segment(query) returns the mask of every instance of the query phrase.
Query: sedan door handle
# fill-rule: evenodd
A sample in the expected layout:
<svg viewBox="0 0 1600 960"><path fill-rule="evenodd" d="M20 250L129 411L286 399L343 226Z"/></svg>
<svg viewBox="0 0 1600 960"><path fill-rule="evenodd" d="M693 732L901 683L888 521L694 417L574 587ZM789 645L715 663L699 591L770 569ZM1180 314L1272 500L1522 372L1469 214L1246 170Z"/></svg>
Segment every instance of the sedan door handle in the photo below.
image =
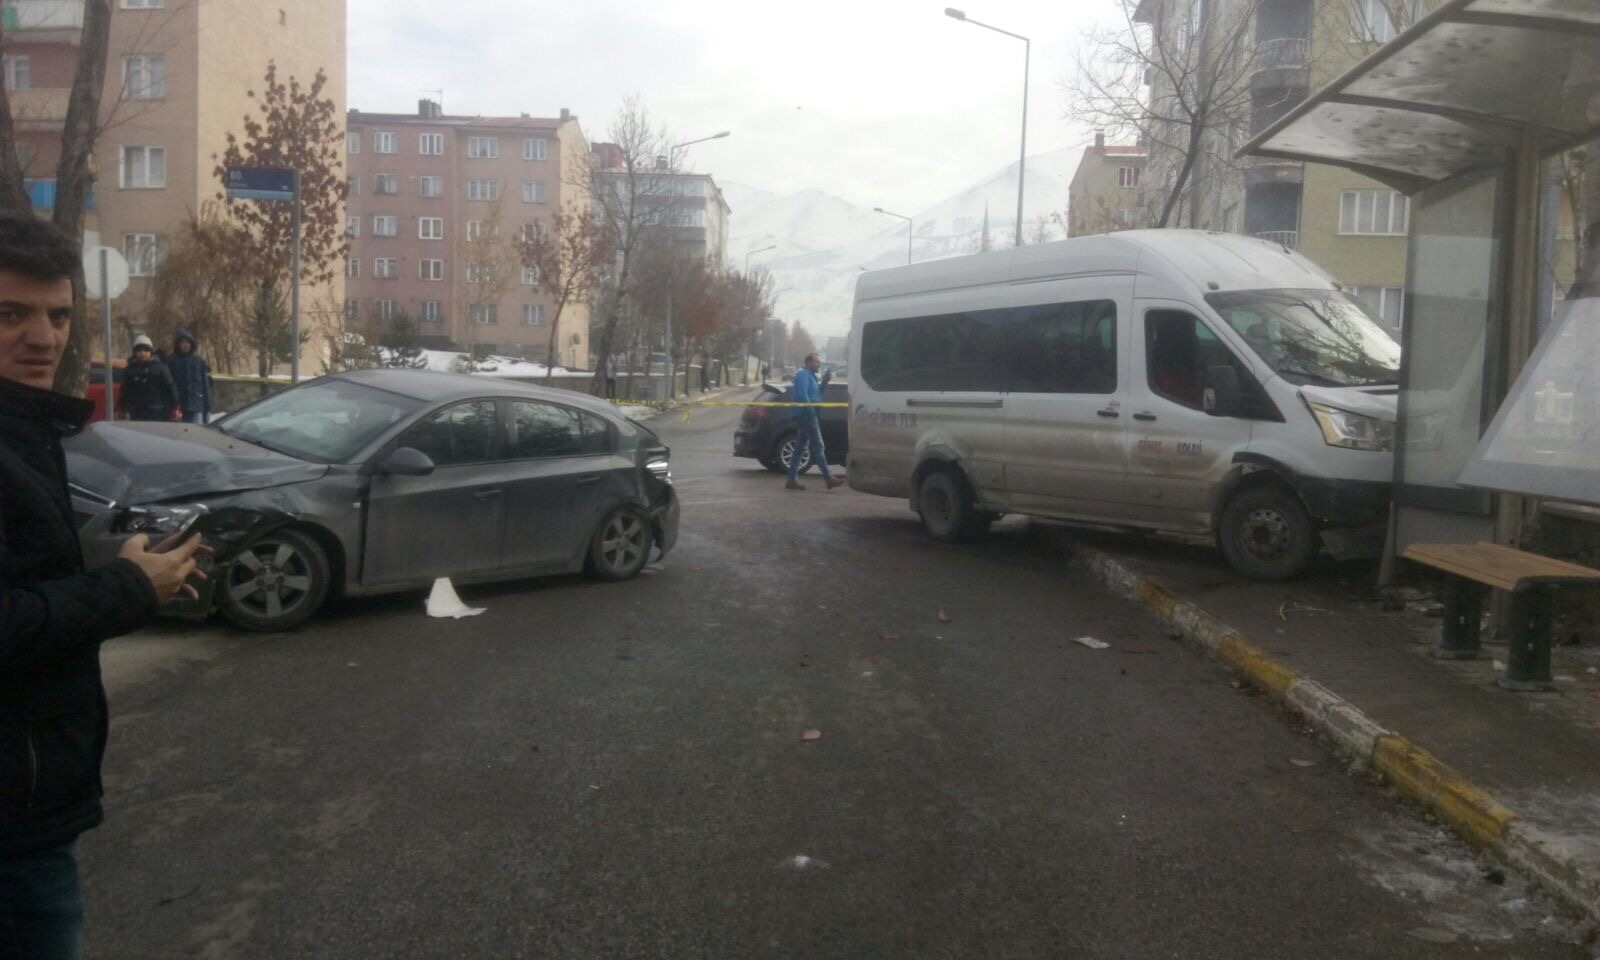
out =
<svg viewBox="0 0 1600 960"><path fill-rule="evenodd" d="M1152 422L1157 420L1157 416L1147 412L1141 412L1133 415L1133 419L1140 421Z"/></svg>
<svg viewBox="0 0 1600 960"><path fill-rule="evenodd" d="M1105 418L1117 418L1121 416L1118 410L1107 408L1105 409L1096 410L1098 416Z"/></svg>
<svg viewBox="0 0 1600 960"><path fill-rule="evenodd" d="M503 493L503 489L497 488L479 490L474 493L474 498L480 502L485 501L501 496Z"/></svg>

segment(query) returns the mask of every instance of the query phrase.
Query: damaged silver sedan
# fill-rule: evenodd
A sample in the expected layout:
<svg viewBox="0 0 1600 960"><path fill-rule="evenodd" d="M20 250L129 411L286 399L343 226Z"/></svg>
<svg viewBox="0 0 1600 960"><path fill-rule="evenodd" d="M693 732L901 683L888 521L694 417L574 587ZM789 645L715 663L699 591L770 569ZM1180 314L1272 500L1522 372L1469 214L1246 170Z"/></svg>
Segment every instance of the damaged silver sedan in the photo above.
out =
<svg viewBox="0 0 1600 960"><path fill-rule="evenodd" d="M327 376L271 396L207 426L166 423L97 423L65 445L85 557L92 564L111 558L124 538L141 531L157 537L189 526L218 548L200 598L173 611L201 617L217 610L239 627L264 631L287 630L309 619L328 599L418 589L443 576L465 584L584 570L603 580L626 580L674 546L680 509L671 481L668 448L648 429L617 414L608 404L577 393L479 377L410 370L363 370Z"/></svg>

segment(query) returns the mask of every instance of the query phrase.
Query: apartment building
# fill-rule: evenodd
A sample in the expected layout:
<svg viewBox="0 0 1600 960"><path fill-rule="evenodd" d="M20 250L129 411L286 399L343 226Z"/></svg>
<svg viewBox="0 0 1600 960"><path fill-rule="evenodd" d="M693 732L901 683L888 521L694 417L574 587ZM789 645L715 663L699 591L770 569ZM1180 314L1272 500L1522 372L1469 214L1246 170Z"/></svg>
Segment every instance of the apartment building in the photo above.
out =
<svg viewBox="0 0 1600 960"><path fill-rule="evenodd" d="M1104 133L1096 132L1093 146L1086 148L1069 187L1068 202L1068 237L1076 237L1144 226L1147 219L1140 207L1142 197L1141 184L1149 152L1146 145L1106 145Z"/></svg>
<svg viewBox="0 0 1600 960"><path fill-rule="evenodd" d="M638 181L636 188L644 202L666 207L665 212L651 215L648 220L653 225L670 231L675 246L691 256L719 263L725 262L730 208L712 175L673 171L668 157L657 157L652 169L635 175ZM623 170L623 153L615 143L595 143L592 149L596 168L602 177L602 188L620 189L628 176Z"/></svg>
<svg viewBox="0 0 1600 960"><path fill-rule="evenodd" d="M242 133L244 117L257 111L247 92L260 87L269 62L276 62L280 79L296 78L308 84L319 69L329 76L325 94L344 110L346 66L346 13L344 0L277 0L269 5L250 0L114 0L100 135L94 159L98 180L86 226L86 242L120 248L129 263L133 283L113 307L135 329L144 329L149 279L161 261L170 233L220 191L213 158L225 148L227 133ZM4 0L4 75L31 197L41 214L53 207L63 124L78 59L84 13L83 0ZM341 280L322 288L305 288L302 298L305 328L315 331L318 304L337 304L344 298ZM323 337L311 336L301 365L310 372L319 369ZM163 337L171 331L150 329L152 336Z"/></svg>
<svg viewBox="0 0 1600 960"><path fill-rule="evenodd" d="M1435 4L1421 0L1143 0L1137 18L1163 37L1165 54L1176 62L1149 71L1150 99L1158 111L1175 96L1172 79L1221 90L1220 119L1205 131L1206 141L1169 225L1245 233L1298 249L1338 278L1376 314L1397 327L1402 323L1410 204L1405 196L1382 183L1341 168L1264 158L1232 159L1238 147L1301 103L1307 96L1365 58ZM1185 153L1170 146L1186 139L1182 129L1154 129L1146 176L1144 210L1156 210L1173 188Z"/></svg>
<svg viewBox="0 0 1600 960"><path fill-rule="evenodd" d="M564 109L558 118L447 116L432 100L422 100L415 114L348 113L347 157L350 191L346 226L352 244L346 268L346 318L364 329L393 334L397 317L408 317L426 344L445 349L479 349L574 367L589 364L590 323L587 303L567 304L560 317L555 357L548 356L555 301L539 288L536 272L521 265L514 246L519 234L548 229L556 211L590 209L582 174L590 150L576 117Z"/></svg>

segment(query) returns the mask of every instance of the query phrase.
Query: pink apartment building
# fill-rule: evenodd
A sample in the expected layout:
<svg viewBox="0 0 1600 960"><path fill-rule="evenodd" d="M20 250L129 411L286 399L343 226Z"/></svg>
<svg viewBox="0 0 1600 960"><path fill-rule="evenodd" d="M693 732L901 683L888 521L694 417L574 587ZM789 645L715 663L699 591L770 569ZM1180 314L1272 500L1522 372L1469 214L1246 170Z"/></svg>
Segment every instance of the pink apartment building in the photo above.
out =
<svg viewBox="0 0 1600 960"><path fill-rule="evenodd" d="M416 114L349 113L347 159L351 190L346 214L352 249L346 268L346 313L356 327L382 335L394 332L397 317L409 317L427 345L452 349L486 348L492 352L547 361L555 303L537 287L537 276L517 263L515 240L520 231L546 229L557 210L588 210L589 196L578 183L590 149L576 118L563 109L557 119L446 116L433 101L422 100ZM588 304L569 304L560 316L555 362L570 367L588 366L590 337Z"/></svg>

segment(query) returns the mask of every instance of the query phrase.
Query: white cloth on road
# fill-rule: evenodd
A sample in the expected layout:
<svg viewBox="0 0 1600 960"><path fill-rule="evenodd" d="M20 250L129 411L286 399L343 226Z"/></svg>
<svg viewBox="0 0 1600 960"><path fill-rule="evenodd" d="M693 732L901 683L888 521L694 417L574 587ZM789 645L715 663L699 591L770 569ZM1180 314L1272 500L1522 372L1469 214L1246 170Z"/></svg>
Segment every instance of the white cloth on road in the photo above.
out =
<svg viewBox="0 0 1600 960"><path fill-rule="evenodd" d="M484 613L486 608L468 608L460 599L449 578L437 578L434 583L426 605L427 615L431 617L459 619L478 615Z"/></svg>

